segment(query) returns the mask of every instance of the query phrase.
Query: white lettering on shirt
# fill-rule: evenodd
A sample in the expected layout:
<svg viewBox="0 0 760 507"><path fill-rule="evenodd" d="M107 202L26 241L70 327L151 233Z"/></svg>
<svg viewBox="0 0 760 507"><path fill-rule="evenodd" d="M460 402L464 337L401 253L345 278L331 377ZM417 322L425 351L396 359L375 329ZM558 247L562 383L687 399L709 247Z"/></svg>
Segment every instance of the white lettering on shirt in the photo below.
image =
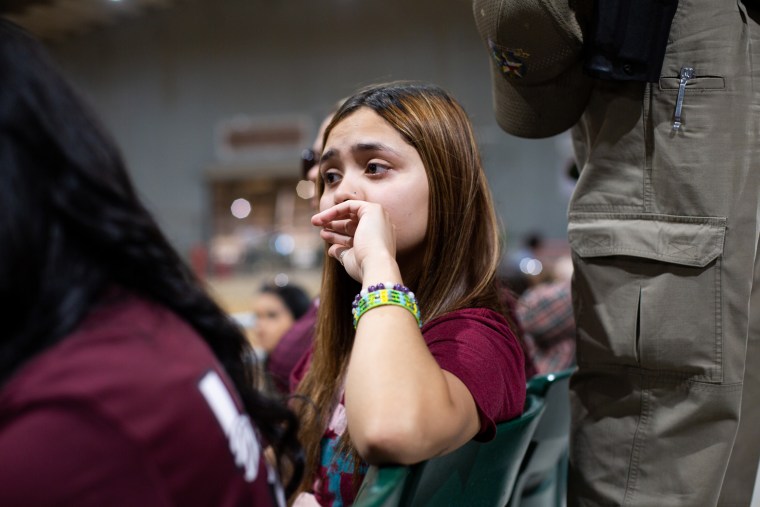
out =
<svg viewBox="0 0 760 507"><path fill-rule="evenodd" d="M257 478L261 450L249 417L239 412L230 393L219 376L215 371L210 371L199 381L199 388L214 414L229 442L229 447L237 465L243 468L245 480L251 482Z"/></svg>

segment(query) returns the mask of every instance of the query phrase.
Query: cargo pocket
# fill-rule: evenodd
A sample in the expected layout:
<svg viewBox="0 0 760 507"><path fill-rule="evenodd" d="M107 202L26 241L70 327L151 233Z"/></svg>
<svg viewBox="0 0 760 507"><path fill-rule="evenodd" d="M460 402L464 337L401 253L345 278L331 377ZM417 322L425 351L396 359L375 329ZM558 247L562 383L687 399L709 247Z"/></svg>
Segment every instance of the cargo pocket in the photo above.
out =
<svg viewBox="0 0 760 507"><path fill-rule="evenodd" d="M722 378L721 282L720 265L725 233L725 218L638 214L571 213L568 232L576 268L573 287L578 329L578 363L599 366L629 366L660 373L691 377L701 381L720 382Z"/></svg>

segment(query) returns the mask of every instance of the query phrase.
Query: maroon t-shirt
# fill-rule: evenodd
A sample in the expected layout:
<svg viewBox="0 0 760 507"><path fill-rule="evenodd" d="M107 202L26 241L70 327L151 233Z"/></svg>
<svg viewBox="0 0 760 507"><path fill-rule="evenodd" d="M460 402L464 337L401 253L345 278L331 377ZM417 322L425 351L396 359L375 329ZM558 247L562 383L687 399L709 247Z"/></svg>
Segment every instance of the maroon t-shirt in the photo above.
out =
<svg viewBox="0 0 760 507"><path fill-rule="evenodd" d="M441 368L451 373L466 385L476 404L482 427L474 439L480 441L489 441L495 437L496 423L512 419L522 414L526 396L525 364L522 347L503 316L493 310L482 308L469 308L451 312L425 324L421 330L430 351ZM343 404L339 404L323 437L321 462L314 481L313 492L319 505L352 505L355 494L353 460L347 460L334 450L342 432L335 430L335 426L342 426L340 419ZM306 374L311 357L309 353L296 367L292 380L295 384ZM364 473L358 472L358 477L363 478Z"/></svg>
<svg viewBox="0 0 760 507"><path fill-rule="evenodd" d="M272 506L283 500L280 486L264 461L255 428L240 407L239 396L204 341L183 321L162 307L124 293L116 293L113 300L91 313L75 332L22 367L0 391L0 505L101 507L202 505L225 506Z"/></svg>
<svg viewBox="0 0 760 507"><path fill-rule="evenodd" d="M481 429L474 439L481 441L490 441L495 435L495 424L515 418L523 412L526 395L525 365L522 347L503 316L493 310L482 308L467 308L446 314L424 325L421 331L429 349L442 369L451 373L464 383L474 398L481 420Z"/></svg>

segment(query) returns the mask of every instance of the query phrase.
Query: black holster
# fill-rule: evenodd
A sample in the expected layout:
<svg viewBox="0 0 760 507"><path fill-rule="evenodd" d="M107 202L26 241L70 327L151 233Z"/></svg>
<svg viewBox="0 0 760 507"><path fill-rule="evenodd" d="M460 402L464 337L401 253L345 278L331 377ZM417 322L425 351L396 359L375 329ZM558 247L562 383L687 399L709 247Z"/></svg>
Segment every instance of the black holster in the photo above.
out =
<svg viewBox="0 0 760 507"><path fill-rule="evenodd" d="M678 0L594 0L594 12L589 36L585 37L585 71L594 77L611 80L630 81L657 82L660 76L672 20L676 11Z"/></svg>

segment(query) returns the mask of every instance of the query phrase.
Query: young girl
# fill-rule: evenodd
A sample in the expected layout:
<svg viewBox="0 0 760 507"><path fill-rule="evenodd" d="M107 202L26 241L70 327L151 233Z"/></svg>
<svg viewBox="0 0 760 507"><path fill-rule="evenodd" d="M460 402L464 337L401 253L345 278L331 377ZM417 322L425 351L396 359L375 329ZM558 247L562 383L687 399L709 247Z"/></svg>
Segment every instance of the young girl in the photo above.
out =
<svg viewBox="0 0 760 507"><path fill-rule="evenodd" d="M320 166L320 212L311 219L328 245L314 349L309 368L298 390L310 402L301 406L301 438L307 453L306 475L296 504L350 505L368 464L393 463L411 464L453 451L473 438L485 442L493 437L496 423L520 415L525 397L524 359L517 340L501 312L493 278L499 259L499 230L469 119L459 105L440 87L411 83L392 83L366 88L347 100L327 128Z"/></svg>

